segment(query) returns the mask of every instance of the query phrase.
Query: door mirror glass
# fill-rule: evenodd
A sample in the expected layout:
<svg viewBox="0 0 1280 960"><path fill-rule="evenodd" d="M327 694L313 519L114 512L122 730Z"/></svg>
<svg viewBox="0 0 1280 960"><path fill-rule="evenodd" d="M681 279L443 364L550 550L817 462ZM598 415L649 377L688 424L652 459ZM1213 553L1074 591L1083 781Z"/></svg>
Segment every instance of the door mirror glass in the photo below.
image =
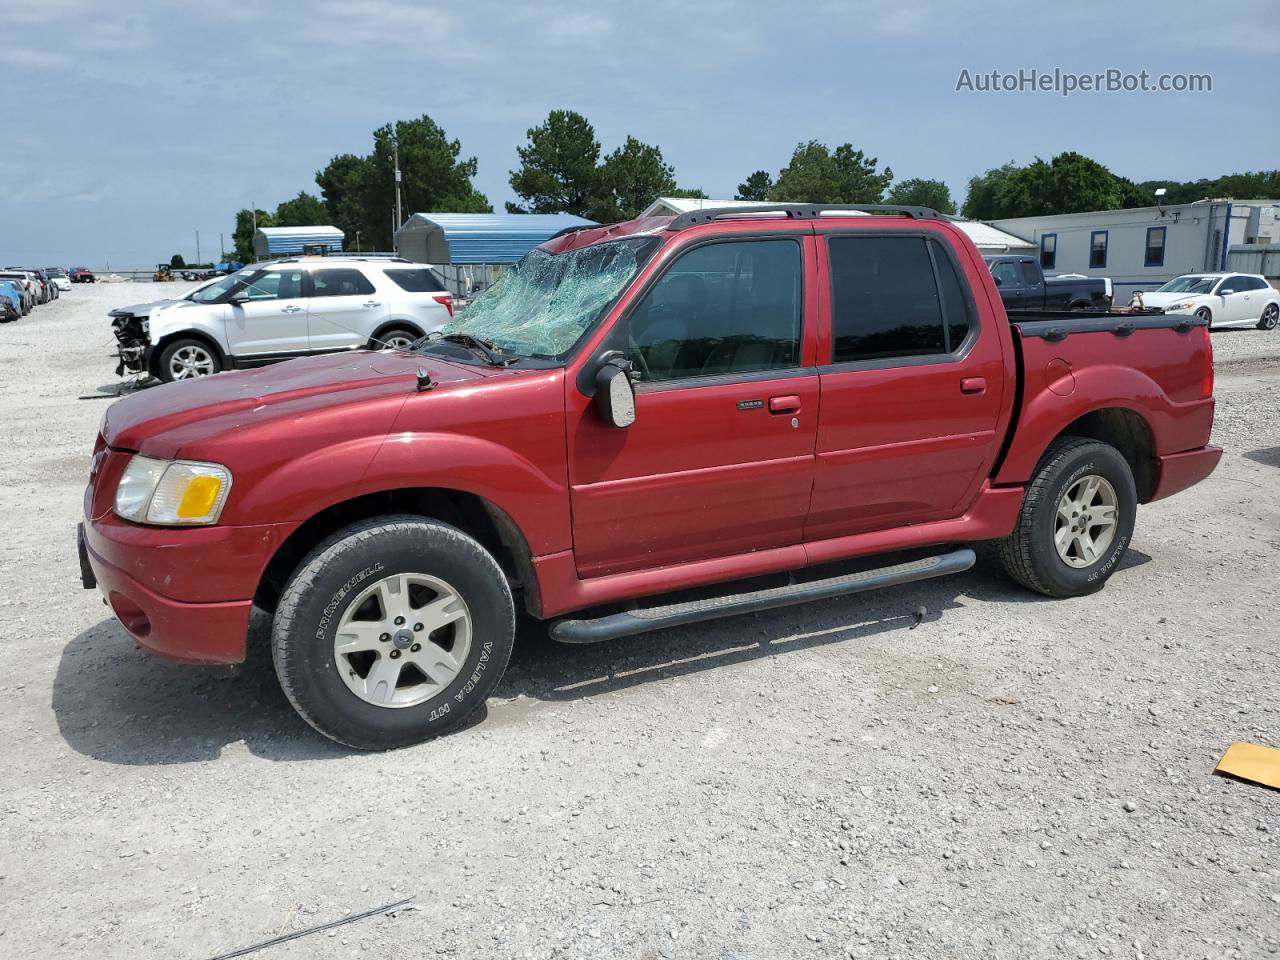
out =
<svg viewBox="0 0 1280 960"><path fill-rule="evenodd" d="M595 401L602 417L611 425L617 428L626 428L635 421L635 397L629 362L616 359L605 363L595 375Z"/></svg>
<svg viewBox="0 0 1280 960"><path fill-rule="evenodd" d="M243 289L231 295L228 299L228 303L235 305L242 305L249 302L251 299L248 289Z"/></svg>

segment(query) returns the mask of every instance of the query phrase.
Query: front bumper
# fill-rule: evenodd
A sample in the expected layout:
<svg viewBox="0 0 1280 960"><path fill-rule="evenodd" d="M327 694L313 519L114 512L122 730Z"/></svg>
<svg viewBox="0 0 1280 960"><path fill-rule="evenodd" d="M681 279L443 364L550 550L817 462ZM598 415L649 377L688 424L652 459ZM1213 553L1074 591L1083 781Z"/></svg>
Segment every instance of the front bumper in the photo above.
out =
<svg viewBox="0 0 1280 960"><path fill-rule="evenodd" d="M153 528L128 523L109 515L84 524L78 537L82 580L85 588L98 588L119 622L139 645L158 655L188 663L235 663L245 659L246 634L253 596L268 561L296 524L275 524L249 527Z"/></svg>
<svg viewBox="0 0 1280 960"><path fill-rule="evenodd" d="M1156 458L1158 466L1158 480L1153 494L1148 502L1162 499L1173 495L1194 485L1209 476L1218 464L1223 452L1221 448L1213 446L1206 446L1201 448Z"/></svg>

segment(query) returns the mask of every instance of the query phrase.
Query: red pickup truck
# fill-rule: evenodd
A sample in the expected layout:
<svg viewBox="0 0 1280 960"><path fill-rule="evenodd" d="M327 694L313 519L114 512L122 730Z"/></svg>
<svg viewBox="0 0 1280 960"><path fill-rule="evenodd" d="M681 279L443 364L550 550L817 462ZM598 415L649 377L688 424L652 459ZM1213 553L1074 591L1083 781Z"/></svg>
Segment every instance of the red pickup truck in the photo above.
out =
<svg viewBox="0 0 1280 960"><path fill-rule="evenodd" d="M590 642L708 618L913 581L969 568L977 541L995 541L1005 570L1022 586L1059 598L1100 590L1126 552L1139 504L1169 496L1205 478L1221 457L1208 443L1215 401L1208 330L1194 316L1008 314L980 254L963 233L932 211L914 208L786 206L699 212L574 230L544 243L443 330L400 352L347 352L150 389L117 402L106 412L94 452L79 545L84 586L98 588L135 641L164 657L211 664L242 661L251 606L274 612L271 646L280 683L300 714L323 734L360 749L407 745L458 726L492 691L509 660L519 603L563 642ZM723 583L751 579L733 593Z"/></svg>

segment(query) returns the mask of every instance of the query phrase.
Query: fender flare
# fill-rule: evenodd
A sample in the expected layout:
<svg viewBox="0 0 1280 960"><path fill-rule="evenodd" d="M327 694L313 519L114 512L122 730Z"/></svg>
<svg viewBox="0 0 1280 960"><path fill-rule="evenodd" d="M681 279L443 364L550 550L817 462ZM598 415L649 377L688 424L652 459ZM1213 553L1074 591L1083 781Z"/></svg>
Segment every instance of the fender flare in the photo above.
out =
<svg viewBox="0 0 1280 960"><path fill-rule="evenodd" d="M1048 446L1074 422L1088 414L1107 409L1125 409L1139 417L1151 433L1156 455L1168 453L1161 444L1178 418L1191 415L1203 404L1198 401L1182 404L1173 403L1155 381L1145 373L1131 367L1100 365L1087 368L1073 375L1074 383L1071 394L1064 396L1048 388L1045 371L1035 371L1036 382L1025 384L1029 397L1017 419L1012 443L994 479L996 484L1019 484L1029 480Z"/></svg>

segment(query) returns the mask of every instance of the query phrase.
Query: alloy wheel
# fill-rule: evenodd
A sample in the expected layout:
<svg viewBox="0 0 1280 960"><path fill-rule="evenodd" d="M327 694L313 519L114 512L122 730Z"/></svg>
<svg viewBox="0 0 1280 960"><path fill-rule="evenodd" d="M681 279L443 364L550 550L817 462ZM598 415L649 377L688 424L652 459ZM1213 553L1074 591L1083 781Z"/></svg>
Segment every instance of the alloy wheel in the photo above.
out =
<svg viewBox="0 0 1280 960"><path fill-rule="evenodd" d="M334 635L334 660L343 682L359 699L379 707L399 708L415 706L440 695L463 669L472 644L472 618L463 597L446 581L426 574L409 573L389 576L366 588L348 607Z"/></svg>
<svg viewBox="0 0 1280 960"><path fill-rule="evenodd" d="M1054 538L1059 557L1071 567L1079 569L1091 566L1110 549L1118 524L1118 497L1112 484L1102 476L1088 475L1078 479L1070 486L1059 501L1055 523Z"/></svg>
<svg viewBox="0 0 1280 960"><path fill-rule="evenodd" d="M214 361L210 352L204 348L193 345L188 345L177 350L170 359L169 368L174 380L182 380L214 374Z"/></svg>

